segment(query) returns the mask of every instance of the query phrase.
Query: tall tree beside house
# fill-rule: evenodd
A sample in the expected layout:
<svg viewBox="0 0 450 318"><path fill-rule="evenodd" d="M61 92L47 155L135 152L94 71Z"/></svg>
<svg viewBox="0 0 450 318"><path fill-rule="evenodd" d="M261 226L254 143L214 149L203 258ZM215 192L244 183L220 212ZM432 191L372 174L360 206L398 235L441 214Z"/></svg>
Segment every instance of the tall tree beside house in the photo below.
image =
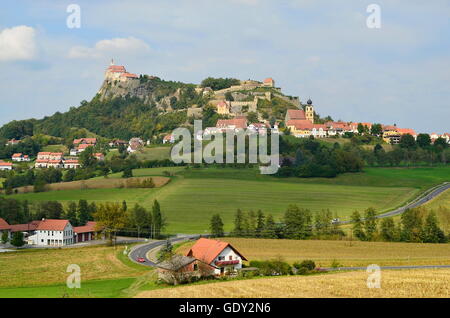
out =
<svg viewBox="0 0 450 318"><path fill-rule="evenodd" d="M435 213L432 211L433 212L429 213L425 220L425 225L424 223L422 238L423 236L423 242L426 243L446 243L447 239L444 232L439 228L438 221Z"/></svg>
<svg viewBox="0 0 450 318"><path fill-rule="evenodd" d="M66 218L68 219L72 226L78 226L78 222L77 213L78 208L76 202L70 202L68 205L66 212Z"/></svg>
<svg viewBox="0 0 450 318"><path fill-rule="evenodd" d="M270 213L267 217L265 224L264 231L263 229L262 237L267 238L277 238L277 226L273 216Z"/></svg>
<svg viewBox="0 0 450 318"><path fill-rule="evenodd" d="M365 228L366 240L371 241L374 239L377 232L377 224L376 213L375 209L371 208L369 208L365 211L364 228Z"/></svg>
<svg viewBox="0 0 450 318"><path fill-rule="evenodd" d="M234 236L238 237L242 237L244 234L244 216L243 212L239 209L238 209L235 215L234 222L234 228L232 232Z"/></svg>
<svg viewBox="0 0 450 318"><path fill-rule="evenodd" d="M138 237L140 237L141 231L144 229L150 229L152 221L151 220L152 218L150 213L143 207L138 204L136 204L130 212L131 216L131 222L134 228L136 228Z"/></svg>
<svg viewBox="0 0 450 318"><path fill-rule="evenodd" d="M223 237L224 235L224 225L222 220L219 214L216 214L212 216L210 224L211 235L214 237Z"/></svg>
<svg viewBox="0 0 450 318"><path fill-rule="evenodd" d="M353 224L352 230L355 237L362 241L366 240L366 236L363 228L363 224L360 213L357 211L356 211L352 213L351 220Z"/></svg>
<svg viewBox="0 0 450 318"><path fill-rule="evenodd" d="M125 227L127 220L127 216L121 205L117 203L107 203L105 204L100 204L97 208L97 210L94 215L94 219L97 223L96 226L96 230L100 230L104 231L105 235L109 240L111 246L116 237L116 233Z"/></svg>
<svg viewBox="0 0 450 318"><path fill-rule="evenodd" d="M419 209L409 209L402 214L401 217L402 230L401 235L401 240L407 242L422 242L422 218Z"/></svg>
<svg viewBox="0 0 450 318"><path fill-rule="evenodd" d="M87 201L82 199L80 199L78 205L78 217L79 225L85 225L90 219L89 206Z"/></svg>
<svg viewBox="0 0 450 318"><path fill-rule="evenodd" d="M295 205L290 205L284 215L285 229L286 237L292 239L305 239L309 238L312 234L312 219L311 212L306 209L301 209Z"/></svg>
<svg viewBox="0 0 450 318"><path fill-rule="evenodd" d="M422 148L429 148L431 145L431 138L429 134L422 134L424 133L417 135L417 139L416 141L418 146Z"/></svg>
<svg viewBox="0 0 450 318"><path fill-rule="evenodd" d="M87 147L80 155L79 159L81 164L83 168L89 168L95 166L96 162L97 164L97 159L95 158L93 154L94 148L92 147Z"/></svg>
<svg viewBox="0 0 450 318"><path fill-rule="evenodd" d="M8 232L7 231L3 231L2 233L1 240L3 244L6 244L8 242L9 238Z"/></svg>
<svg viewBox="0 0 450 318"><path fill-rule="evenodd" d="M258 238L262 237L265 227L265 217L262 211L260 210L258 210L257 215L256 225L255 236Z"/></svg>
<svg viewBox="0 0 450 318"><path fill-rule="evenodd" d="M166 227L166 222L162 214L159 202L155 199L154 202L152 209L152 219L153 223L154 237L158 239L161 235L162 230Z"/></svg>
<svg viewBox="0 0 450 318"><path fill-rule="evenodd" d="M381 136L383 132L382 125L380 124L373 124L371 128L371 134L374 136Z"/></svg>
<svg viewBox="0 0 450 318"><path fill-rule="evenodd" d="M399 145L400 145L401 148L410 149L415 149L417 145L416 142L416 141L412 135L410 134L406 134L401 136Z"/></svg>
<svg viewBox="0 0 450 318"><path fill-rule="evenodd" d="M399 239L396 227L393 218L385 218L381 220L380 231L381 238L385 241L391 242L394 241L398 241Z"/></svg>
<svg viewBox="0 0 450 318"><path fill-rule="evenodd" d="M25 244L24 237L23 233L19 231L18 232L14 232L10 243L12 245L16 247L21 247Z"/></svg>

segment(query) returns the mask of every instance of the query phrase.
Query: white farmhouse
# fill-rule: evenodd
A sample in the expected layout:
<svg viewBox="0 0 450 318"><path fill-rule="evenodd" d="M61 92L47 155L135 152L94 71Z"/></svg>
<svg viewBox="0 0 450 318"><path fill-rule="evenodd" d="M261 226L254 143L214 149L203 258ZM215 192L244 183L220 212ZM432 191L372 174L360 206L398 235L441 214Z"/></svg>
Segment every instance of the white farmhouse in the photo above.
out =
<svg viewBox="0 0 450 318"><path fill-rule="evenodd" d="M30 242L31 240L33 244L41 246L63 246L70 245L74 244L74 235L73 228L69 221L67 220L43 219L39 224L36 230L36 234L28 238Z"/></svg>
<svg viewBox="0 0 450 318"><path fill-rule="evenodd" d="M210 266L215 275L223 275L227 273L234 273L242 268L242 260L248 260L232 246L228 243L220 241L202 238L201 237L196 243L188 252L186 256L194 258Z"/></svg>

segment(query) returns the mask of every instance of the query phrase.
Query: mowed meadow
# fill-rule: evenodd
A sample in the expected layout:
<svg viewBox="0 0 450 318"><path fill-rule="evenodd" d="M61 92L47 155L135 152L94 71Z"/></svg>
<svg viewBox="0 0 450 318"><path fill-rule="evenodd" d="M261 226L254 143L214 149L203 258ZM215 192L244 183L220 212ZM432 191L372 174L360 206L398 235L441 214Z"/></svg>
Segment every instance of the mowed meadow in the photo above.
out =
<svg viewBox="0 0 450 318"><path fill-rule="evenodd" d="M326 274L322 275L281 277L223 282L211 284L187 286L181 287L140 292L136 297L145 298L338 298L342 297L353 298L433 298L437 297L446 298L450 297L450 269L428 269L426 270L383 270L381 274L381 289L368 289L367 284L368 274L364 271Z"/></svg>
<svg viewBox="0 0 450 318"><path fill-rule="evenodd" d="M403 169L368 169L363 173L347 174L331 179L313 178L309 179L289 178L285 179L261 175L257 169L205 168L198 169L179 167L170 168L138 169L133 171L134 177L163 176L169 172L173 175L170 182L161 188L149 189L80 189L12 195L13 198L35 201L57 200L65 203L82 199L98 202L121 202L125 199L130 206L136 202L150 209L155 198L160 202L168 223L167 233L204 233L209 231L209 222L212 214L220 214L225 224L225 231L232 231L234 215L237 209L256 211L260 209L267 214L272 214L278 219L282 217L288 205L295 204L315 212L328 208L342 219L347 219L354 210L362 211L372 206L380 213L397 207L412 199L421 192L433 186L450 180L450 167ZM110 180L121 177L120 173L109 176Z"/></svg>

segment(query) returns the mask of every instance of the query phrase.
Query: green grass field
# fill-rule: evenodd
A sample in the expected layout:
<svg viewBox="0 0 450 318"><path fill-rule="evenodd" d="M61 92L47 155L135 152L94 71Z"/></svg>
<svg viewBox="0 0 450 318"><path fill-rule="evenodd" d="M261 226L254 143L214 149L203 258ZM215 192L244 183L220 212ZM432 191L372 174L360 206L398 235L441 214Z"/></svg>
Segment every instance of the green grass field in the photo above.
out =
<svg viewBox="0 0 450 318"><path fill-rule="evenodd" d="M168 159L170 158L171 146L167 147L167 146L163 147L146 147L144 148L140 151L136 153L136 157L140 160L161 160Z"/></svg>
<svg viewBox="0 0 450 318"><path fill-rule="evenodd" d="M49 145L44 147L43 147L41 151L44 152L61 152L66 153L68 152L68 148L64 145Z"/></svg>
<svg viewBox="0 0 450 318"><path fill-rule="evenodd" d="M355 210L364 210L369 207L374 207L380 213L399 206L434 185L450 180L450 167L403 169L367 169L364 173L348 174L332 179L302 179L294 178L282 179L260 175L256 169L238 169L220 168L186 169L181 167L167 168L140 169L133 172L135 176L144 176L161 175L165 170L177 174L169 184L159 189L96 189L20 194L13 197L35 201L57 200L65 202L83 199L96 202L109 201L119 202L126 200L129 204L138 203L150 208L154 199L159 201L169 224L166 230L170 233L203 233L209 230L209 222L212 215L218 213L223 217L226 232L232 229L232 222L236 209L251 210L261 210L266 213L270 213L277 217L281 217L289 204L294 204L310 209L314 212L324 209L329 209L344 219ZM119 173L110 177L120 177Z"/></svg>

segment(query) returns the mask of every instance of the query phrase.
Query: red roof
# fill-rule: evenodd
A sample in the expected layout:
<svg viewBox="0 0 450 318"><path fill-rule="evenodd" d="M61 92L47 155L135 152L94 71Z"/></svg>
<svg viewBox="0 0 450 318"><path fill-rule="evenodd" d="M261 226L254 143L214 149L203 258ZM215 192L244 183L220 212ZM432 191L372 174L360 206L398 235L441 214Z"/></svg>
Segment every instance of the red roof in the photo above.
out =
<svg viewBox="0 0 450 318"><path fill-rule="evenodd" d="M48 160L36 160L36 163L47 163L50 161Z"/></svg>
<svg viewBox="0 0 450 318"><path fill-rule="evenodd" d="M80 144L78 147L78 149L86 149L86 148L94 146L91 144Z"/></svg>
<svg viewBox="0 0 450 318"><path fill-rule="evenodd" d="M51 164L60 164L61 162L61 160L49 160L48 163Z"/></svg>
<svg viewBox="0 0 450 318"><path fill-rule="evenodd" d="M41 221L40 222L36 230L44 230L59 231L63 231L69 222L68 220L67 220L46 219L45 219Z"/></svg>
<svg viewBox="0 0 450 318"><path fill-rule="evenodd" d="M78 139L75 139L73 143L73 144L77 145L76 144L84 143L89 144L95 144L97 143L97 139L95 138L82 138Z"/></svg>
<svg viewBox="0 0 450 318"><path fill-rule="evenodd" d="M13 164L11 163L0 161L0 166L6 166L4 167L9 166L11 166L12 168Z"/></svg>
<svg viewBox="0 0 450 318"><path fill-rule="evenodd" d="M115 73L126 73L126 70L124 66L120 66L112 65L108 67L108 71Z"/></svg>
<svg viewBox="0 0 450 318"><path fill-rule="evenodd" d="M8 230L12 227L2 218L0 218L0 230Z"/></svg>
<svg viewBox="0 0 450 318"><path fill-rule="evenodd" d="M73 232L77 234L84 233L86 233L95 232L96 222L89 222L84 226L74 227Z"/></svg>
<svg viewBox="0 0 450 318"><path fill-rule="evenodd" d="M20 232L35 231L41 221L33 221L27 224L23 224L11 225L11 232Z"/></svg>
<svg viewBox="0 0 450 318"><path fill-rule="evenodd" d="M125 73L121 75L122 77L133 78L138 78L138 75L130 73Z"/></svg>
<svg viewBox="0 0 450 318"><path fill-rule="evenodd" d="M404 134L409 134L413 136L417 135L415 131L413 129L405 128L406 129L401 128L397 128L397 130L399 133L403 135Z"/></svg>
<svg viewBox="0 0 450 318"><path fill-rule="evenodd" d="M68 159L70 160L65 160L64 163L67 164L79 164L79 160L73 159Z"/></svg>
<svg viewBox="0 0 450 318"><path fill-rule="evenodd" d="M38 156L47 156L51 154L51 152L40 152L39 151Z"/></svg>
<svg viewBox="0 0 450 318"><path fill-rule="evenodd" d="M17 154L13 154L12 158L15 158L22 157L22 153L15 153Z"/></svg>
<svg viewBox="0 0 450 318"><path fill-rule="evenodd" d="M266 78L264 81L264 83L270 83L274 81L272 78Z"/></svg>
<svg viewBox="0 0 450 318"><path fill-rule="evenodd" d="M306 119L305 112L302 110L289 110L288 109L287 114L290 120L304 120Z"/></svg>
<svg viewBox="0 0 450 318"><path fill-rule="evenodd" d="M286 124L286 126L293 126L297 129L304 130L310 130L314 128L314 124L311 121L307 120L289 120Z"/></svg>
<svg viewBox="0 0 450 318"><path fill-rule="evenodd" d="M247 128L247 119L245 118L234 118L236 119L222 120L218 120L216 126L218 128L227 128L230 126L235 126L235 128L239 128L243 129Z"/></svg>
<svg viewBox="0 0 450 318"><path fill-rule="evenodd" d="M200 238L188 252L186 255L187 256L193 257L202 261L210 265L216 257L226 248L229 247L236 253L244 260L247 259L241 254L233 247L229 243L210 239Z"/></svg>

